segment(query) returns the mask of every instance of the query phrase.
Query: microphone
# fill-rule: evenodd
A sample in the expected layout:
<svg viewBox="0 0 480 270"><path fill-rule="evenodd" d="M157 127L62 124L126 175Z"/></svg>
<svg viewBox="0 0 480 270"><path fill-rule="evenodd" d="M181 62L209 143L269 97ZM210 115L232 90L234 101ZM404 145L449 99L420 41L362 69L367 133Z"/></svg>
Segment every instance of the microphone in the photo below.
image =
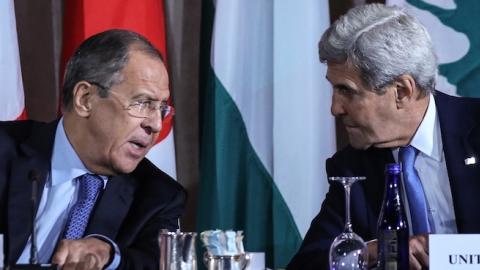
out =
<svg viewBox="0 0 480 270"><path fill-rule="evenodd" d="M29 171L28 177L31 182L32 195L31 196L31 211L32 215L31 232L31 241L30 256L29 263L32 264L38 264L38 252L36 240L36 232L35 228L36 210L37 201L38 185L38 181L40 178L40 173L37 169L33 169Z"/></svg>
<svg viewBox="0 0 480 270"><path fill-rule="evenodd" d="M31 182L31 189L32 193L30 198L32 219L31 226L31 240L30 253L29 264L15 264L7 269L14 270L18 270L22 269L26 270L45 269L57 269L57 265L47 264L38 264L38 252L36 238L35 222L37 211L36 211L38 191L38 182L41 177L40 171L36 169L31 169L28 174L28 178Z"/></svg>

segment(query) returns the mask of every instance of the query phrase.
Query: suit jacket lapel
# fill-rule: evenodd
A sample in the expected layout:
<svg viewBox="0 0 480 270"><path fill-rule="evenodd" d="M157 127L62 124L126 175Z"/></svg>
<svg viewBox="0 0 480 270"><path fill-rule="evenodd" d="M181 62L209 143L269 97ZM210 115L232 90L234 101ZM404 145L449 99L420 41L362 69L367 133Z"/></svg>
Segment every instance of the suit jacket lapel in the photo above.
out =
<svg viewBox="0 0 480 270"><path fill-rule="evenodd" d="M31 195L32 197L32 183L29 178L29 173L33 170L37 170L40 174L40 178L38 183L37 202L35 206L35 211L37 210L46 180L50 171L50 161L57 122L47 124L42 124L34 123L31 130L31 137L23 144L19 146L22 153L19 157L12 161L8 203L8 257L9 261L16 261L25 246L31 232L32 216Z"/></svg>
<svg viewBox="0 0 480 270"><path fill-rule="evenodd" d="M480 201L478 198L478 190L480 190L480 167L478 164L470 165L465 165L465 159L472 156L477 156L475 145L480 140L480 129L474 117L478 117L479 112L474 112L472 106L456 100L441 93L437 93L435 97L442 135L443 146L452 195L458 232L462 233L477 232L480 230L480 212L471 210L480 208ZM476 107L480 106L476 103Z"/></svg>
<svg viewBox="0 0 480 270"><path fill-rule="evenodd" d="M108 182L107 186L100 198L100 199L96 204L95 209L91 217L86 231L86 235L91 234L100 234L108 237L112 240L116 238L119 228L127 214L133 199L136 183L134 179L127 175L120 175L111 178Z"/></svg>

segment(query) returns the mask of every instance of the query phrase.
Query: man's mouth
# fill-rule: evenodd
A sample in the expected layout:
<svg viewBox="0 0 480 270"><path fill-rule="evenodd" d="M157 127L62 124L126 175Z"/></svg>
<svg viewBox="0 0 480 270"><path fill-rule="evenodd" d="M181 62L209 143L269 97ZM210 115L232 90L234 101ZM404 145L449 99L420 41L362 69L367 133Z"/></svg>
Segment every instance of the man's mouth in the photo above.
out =
<svg viewBox="0 0 480 270"><path fill-rule="evenodd" d="M356 128L358 126L348 124L344 124L345 128L350 129Z"/></svg>
<svg viewBox="0 0 480 270"><path fill-rule="evenodd" d="M341 121L344 127L349 128L354 128L358 126L354 124L356 123L352 123L351 120L346 118L347 117L343 117L342 116Z"/></svg>
<svg viewBox="0 0 480 270"><path fill-rule="evenodd" d="M130 140L132 141L128 141L136 148L139 149L143 149L147 148L150 144L151 143L147 140Z"/></svg>

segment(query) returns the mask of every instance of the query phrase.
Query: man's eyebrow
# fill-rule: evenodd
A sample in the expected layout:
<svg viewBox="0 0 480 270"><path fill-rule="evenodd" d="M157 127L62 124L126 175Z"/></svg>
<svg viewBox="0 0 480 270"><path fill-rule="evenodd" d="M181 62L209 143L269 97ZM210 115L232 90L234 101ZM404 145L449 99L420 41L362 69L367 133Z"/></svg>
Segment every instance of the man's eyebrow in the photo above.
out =
<svg viewBox="0 0 480 270"><path fill-rule="evenodd" d="M153 95L146 93L139 93L135 95L131 98L134 99L142 99L142 98L154 101L156 101L159 99Z"/></svg>
<svg viewBox="0 0 480 270"><path fill-rule="evenodd" d="M349 85L343 82L339 83L333 83L328 77L328 75L325 76L325 77L330 83L333 87L338 87L336 88L340 87L354 90L356 89L353 88Z"/></svg>
<svg viewBox="0 0 480 270"><path fill-rule="evenodd" d="M333 85L335 87L339 87L352 89L353 88L348 85L349 84L342 83L338 83Z"/></svg>

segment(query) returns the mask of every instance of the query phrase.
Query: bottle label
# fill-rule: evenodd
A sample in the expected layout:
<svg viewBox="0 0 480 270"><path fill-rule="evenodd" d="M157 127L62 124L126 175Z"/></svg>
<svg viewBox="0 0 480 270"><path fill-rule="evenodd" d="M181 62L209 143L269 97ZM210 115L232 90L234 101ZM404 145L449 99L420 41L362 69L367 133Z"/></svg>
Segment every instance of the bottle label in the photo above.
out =
<svg viewBox="0 0 480 270"><path fill-rule="evenodd" d="M382 243L382 247L379 247L383 250L384 254L384 266L386 266L382 269L389 270L394 270L398 269L398 240L397 231L384 231L381 237L383 241L379 242Z"/></svg>

